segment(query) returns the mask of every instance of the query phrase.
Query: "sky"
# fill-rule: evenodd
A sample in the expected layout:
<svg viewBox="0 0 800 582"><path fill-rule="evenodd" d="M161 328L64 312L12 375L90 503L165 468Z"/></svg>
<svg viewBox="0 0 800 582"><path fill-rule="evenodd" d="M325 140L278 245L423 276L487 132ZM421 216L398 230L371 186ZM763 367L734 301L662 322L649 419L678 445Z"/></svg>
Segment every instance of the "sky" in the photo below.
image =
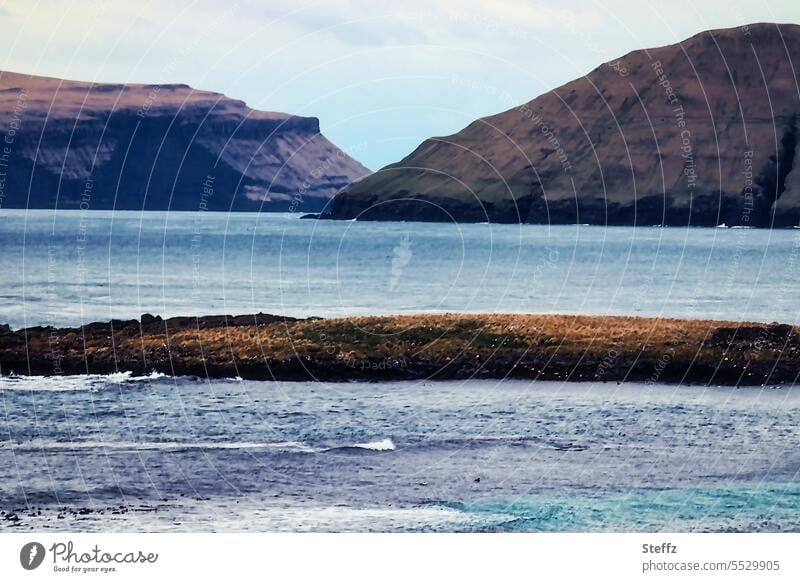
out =
<svg viewBox="0 0 800 582"><path fill-rule="evenodd" d="M0 55L0 70L99 82L182 83L241 99L253 108L319 117L324 135L373 170L402 158L429 136L453 134L476 118L512 108L633 50L676 43L700 31L766 21L800 23L800 0L672 0L668 2L571 0L262 0L0 0L0 34L4 40Z"/></svg>

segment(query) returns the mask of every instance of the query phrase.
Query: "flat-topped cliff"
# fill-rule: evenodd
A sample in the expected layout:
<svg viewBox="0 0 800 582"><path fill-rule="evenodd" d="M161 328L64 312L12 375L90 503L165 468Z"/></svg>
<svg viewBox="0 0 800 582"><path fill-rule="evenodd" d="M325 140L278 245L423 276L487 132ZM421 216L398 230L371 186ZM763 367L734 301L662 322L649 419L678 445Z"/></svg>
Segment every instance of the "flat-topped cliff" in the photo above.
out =
<svg viewBox="0 0 800 582"><path fill-rule="evenodd" d="M0 172L0 208L33 208L157 210L284 210L313 211L322 209L335 192L370 172L320 134L319 119L251 109L242 101L183 85L100 84L0 72Z"/></svg>

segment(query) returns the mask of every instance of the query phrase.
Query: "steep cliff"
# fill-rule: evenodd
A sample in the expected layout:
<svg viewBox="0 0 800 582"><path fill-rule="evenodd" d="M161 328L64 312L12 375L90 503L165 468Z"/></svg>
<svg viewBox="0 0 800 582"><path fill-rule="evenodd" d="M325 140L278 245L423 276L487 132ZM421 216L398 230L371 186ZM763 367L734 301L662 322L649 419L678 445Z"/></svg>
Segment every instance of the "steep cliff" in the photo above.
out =
<svg viewBox="0 0 800 582"><path fill-rule="evenodd" d="M318 119L255 110L222 94L197 90L185 85L91 84L0 71L0 206L15 208L63 208L177 210L285 210L312 211L322 209L335 192L370 172L320 134Z"/></svg>
<svg viewBox="0 0 800 582"><path fill-rule="evenodd" d="M796 148L800 108L800 25L756 24L741 28L703 32L675 45L631 53L599 67L586 75L514 109L478 120L454 135L428 139L407 157L340 192L332 202L332 217L372 220L489 221L505 222L670 225L704 225L787 226L800 224L800 148Z"/></svg>

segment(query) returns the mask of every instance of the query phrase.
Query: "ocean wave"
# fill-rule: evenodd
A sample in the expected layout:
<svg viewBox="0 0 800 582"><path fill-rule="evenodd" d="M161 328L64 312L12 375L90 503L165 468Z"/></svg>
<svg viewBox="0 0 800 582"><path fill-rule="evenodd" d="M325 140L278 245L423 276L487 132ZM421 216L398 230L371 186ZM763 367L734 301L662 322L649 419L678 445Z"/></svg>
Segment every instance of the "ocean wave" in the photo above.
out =
<svg viewBox="0 0 800 582"><path fill-rule="evenodd" d="M53 441L40 439L20 443L9 441L0 442L0 449L8 448L17 451L62 451L85 450L100 450L108 452L126 452L155 451L176 452L192 450L210 450L229 449L233 450L256 449L268 449L289 452L311 453L320 451L301 442L293 441L260 443L256 442L182 442L178 441L166 442L98 441Z"/></svg>
<svg viewBox="0 0 800 582"><path fill-rule="evenodd" d="M349 444L340 446L336 446L325 449L326 452L339 451L365 451L386 452L396 450L396 446L391 438L383 438L383 439L362 443Z"/></svg>
<svg viewBox="0 0 800 582"><path fill-rule="evenodd" d="M452 436L443 436L439 438L425 439L419 445L425 447L470 448L486 446L534 447L559 451L583 451L589 447L586 443L552 439L539 436L506 434L492 435L480 434L476 435Z"/></svg>
<svg viewBox="0 0 800 582"><path fill-rule="evenodd" d="M59 392L98 390L123 384L132 384L152 382L167 377L167 375L154 371L150 375L134 376L130 371L107 374L32 376L12 374L7 376L0 376L0 390L13 391L26 391Z"/></svg>
<svg viewBox="0 0 800 582"><path fill-rule="evenodd" d="M164 501L159 493L149 490L133 493L110 487L84 491L70 491L54 502L52 492L46 491L33 497L40 506L33 509L22 509L18 513L22 519L14 526L15 531L38 531L45 528L52 531L165 532L203 532L207 531L238 532L365 532L496 531L515 516L508 514L477 513L439 506L383 507L379 506L353 507L312 503L275 505L266 500L243 497L213 497L200 500L188 498ZM18 502L21 507L27 507L23 497Z"/></svg>
<svg viewBox="0 0 800 582"><path fill-rule="evenodd" d="M229 449L233 450L260 449L289 453L370 452L392 452L398 450L395 442L390 436L363 442L338 442L327 439L308 442L292 440L269 442L245 441L160 441L80 440L35 439L24 441L0 440L0 450L11 449L18 451L68 451L91 450L114 452L164 451L164 452ZM404 449L468 449L499 446L530 447L565 452L578 452L587 450L589 445L582 442L562 441L531 436L499 435L482 435L470 437L450 438L409 437L404 442Z"/></svg>
<svg viewBox="0 0 800 582"><path fill-rule="evenodd" d="M260 449L291 453L315 453L341 451L363 451L386 452L396 450L396 446L390 437L368 442L320 447L315 447L303 442L293 440L273 442L208 442L156 441L152 442L116 441L64 441L41 439L18 442L8 440L0 442L0 450L9 449L19 452L34 451L52 451L56 452L75 451L128 452L132 453L150 451L177 452L195 450L219 450L226 449L233 450Z"/></svg>

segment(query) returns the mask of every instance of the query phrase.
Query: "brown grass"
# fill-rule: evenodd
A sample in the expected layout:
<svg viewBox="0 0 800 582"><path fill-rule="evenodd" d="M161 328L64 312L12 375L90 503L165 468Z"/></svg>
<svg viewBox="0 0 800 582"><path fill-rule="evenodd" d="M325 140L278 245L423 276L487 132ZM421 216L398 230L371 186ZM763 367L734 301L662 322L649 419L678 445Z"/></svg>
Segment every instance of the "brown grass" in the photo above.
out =
<svg viewBox="0 0 800 582"><path fill-rule="evenodd" d="M472 315L443 314L439 315L419 315L354 317L272 324L258 328L249 326L180 331L169 335L169 347L190 351L202 350L211 353L233 352L240 358L269 357L279 359L302 354L325 360L344 357L360 358L398 356L432 358L462 353L489 354L500 351L557 350L561 352L578 352L604 353L612 348L624 353L661 352L667 349L677 356L695 355L720 328L766 328L764 324L703 320L658 319L633 317L502 314ZM164 345L167 335L144 339L144 347ZM769 350L759 350L758 357L769 357Z"/></svg>
<svg viewBox="0 0 800 582"><path fill-rule="evenodd" d="M138 321L118 322L112 331L109 326L62 330L29 330L0 336L0 361L4 370L20 368L24 356L39 373L47 373L46 360L52 356L54 341L64 366L70 370L157 369L168 372L218 375L236 373L243 366L255 377L301 377L309 370L336 378L357 378L365 363L386 362L397 377L442 374L447 377L467 377L480 374L581 379L674 378L677 382L690 371L699 377L715 379L721 371L727 376L720 382L739 383L739 375L770 380L778 370L781 381L791 381L800 366L800 338L793 327L770 324L628 317L506 314L438 314L274 321L260 325L226 324L224 317L194 325L194 320L162 320L140 326Z"/></svg>

